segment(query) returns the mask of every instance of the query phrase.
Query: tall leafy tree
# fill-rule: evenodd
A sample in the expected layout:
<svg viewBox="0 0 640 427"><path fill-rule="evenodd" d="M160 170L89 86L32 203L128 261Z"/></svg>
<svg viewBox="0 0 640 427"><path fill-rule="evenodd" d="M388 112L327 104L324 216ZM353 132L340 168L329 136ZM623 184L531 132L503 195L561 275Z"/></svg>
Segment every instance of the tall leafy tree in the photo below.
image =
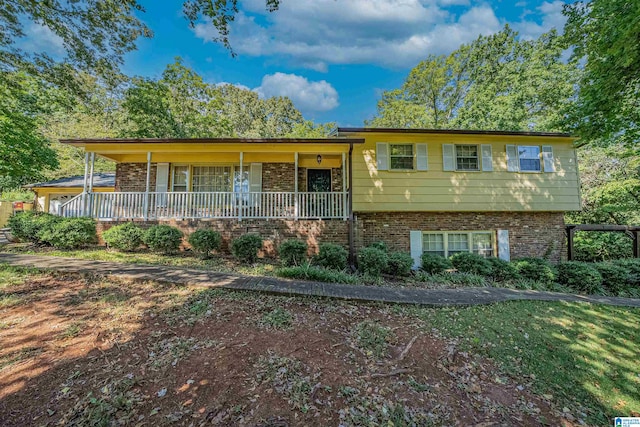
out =
<svg viewBox="0 0 640 427"><path fill-rule="evenodd" d="M602 140L610 142L620 141L635 145L640 138L640 2L627 0L593 0L579 1L565 6L564 12L568 19L565 26L565 36L567 44L573 48L573 58L584 62L584 75L581 80L577 103L571 113L570 120L574 130L587 142Z"/></svg>

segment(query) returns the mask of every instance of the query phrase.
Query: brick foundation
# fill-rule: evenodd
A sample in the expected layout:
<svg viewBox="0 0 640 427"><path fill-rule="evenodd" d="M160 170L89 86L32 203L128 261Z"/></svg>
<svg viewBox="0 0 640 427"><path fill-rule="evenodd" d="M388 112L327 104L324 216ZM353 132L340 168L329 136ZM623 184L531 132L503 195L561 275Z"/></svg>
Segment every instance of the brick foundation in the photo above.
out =
<svg viewBox="0 0 640 427"><path fill-rule="evenodd" d="M510 252L512 259L527 256L540 257L548 255L549 259L555 262L565 258L565 240L563 212L495 212L477 213L455 212L405 212L382 212L378 213L356 213L356 250L377 241L384 241L392 250L410 251L409 232L413 230L429 231L486 230L492 231L503 229L509 230Z"/></svg>
<svg viewBox="0 0 640 427"><path fill-rule="evenodd" d="M170 225L179 228L186 236L198 229L209 229L218 231L222 234L223 240L222 251L229 251L232 240L246 233L257 233L265 240L263 254L264 256L275 257L277 246L286 239L295 238L303 240L308 244L310 254L317 253L318 243L327 242L339 244L347 248L348 244L347 231L347 222L343 220L254 220L218 219L216 220L173 220L133 221L145 228L153 225L162 224ZM125 223L122 221L98 222L98 235L113 226Z"/></svg>

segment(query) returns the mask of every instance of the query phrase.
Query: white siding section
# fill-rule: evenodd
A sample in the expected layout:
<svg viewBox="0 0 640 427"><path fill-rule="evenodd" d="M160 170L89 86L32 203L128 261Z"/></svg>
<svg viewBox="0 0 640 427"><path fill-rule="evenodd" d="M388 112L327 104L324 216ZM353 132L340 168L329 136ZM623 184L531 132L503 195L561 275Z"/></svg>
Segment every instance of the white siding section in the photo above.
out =
<svg viewBox="0 0 640 427"><path fill-rule="evenodd" d="M501 260L510 261L510 255L509 234L509 230L497 230L498 250L498 256Z"/></svg>
<svg viewBox="0 0 640 427"><path fill-rule="evenodd" d="M416 144L417 162L416 167L418 171L424 171L428 170L428 151L427 144Z"/></svg>
<svg viewBox="0 0 640 427"><path fill-rule="evenodd" d="M544 165L544 172L555 172L555 164L554 160L553 147L551 146L542 146L542 154Z"/></svg>
<svg viewBox="0 0 640 427"><path fill-rule="evenodd" d="M482 170L485 171L493 171L493 165L492 146L487 144L483 144L482 146L481 144L482 164Z"/></svg>
<svg viewBox="0 0 640 427"><path fill-rule="evenodd" d="M519 172L519 159L518 150L516 145L506 145L507 167L508 172Z"/></svg>
<svg viewBox="0 0 640 427"><path fill-rule="evenodd" d="M452 144L443 144L442 148L443 150L443 171L454 171L456 166L455 163L455 146Z"/></svg>
<svg viewBox="0 0 640 427"><path fill-rule="evenodd" d="M388 170L389 168L388 163L389 165L388 156L388 143L376 143L376 151L377 169L378 171L383 170Z"/></svg>
<svg viewBox="0 0 640 427"><path fill-rule="evenodd" d="M414 261L413 269L419 269L421 266L421 257L423 252L422 243L422 231L410 231L410 253Z"/></svg>

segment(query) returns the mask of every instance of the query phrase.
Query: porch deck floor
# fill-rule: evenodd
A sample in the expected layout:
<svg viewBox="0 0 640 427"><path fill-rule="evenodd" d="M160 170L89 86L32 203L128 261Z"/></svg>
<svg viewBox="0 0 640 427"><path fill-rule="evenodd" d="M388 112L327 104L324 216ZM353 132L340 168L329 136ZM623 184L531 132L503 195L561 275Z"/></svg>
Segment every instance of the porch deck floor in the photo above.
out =
<svg viewBox="0 0 640 427"><path fill-rule="evenodd" d="M255 291L276 294L311 296L363 301L425 305L426 306L461 306L487 304L506 301L521 300L582 302L631 307L640 307L640 299L598 296L587 296L549 292L518 290L491 287L431 290L335 284L280 279L269 277L259 277L222 273L198 269L188 269L176 267L120 263L59 257L0 253L0 262L14 266L31 267L73 273L91 273L140 280L146 280L248 291Z"/></svg>

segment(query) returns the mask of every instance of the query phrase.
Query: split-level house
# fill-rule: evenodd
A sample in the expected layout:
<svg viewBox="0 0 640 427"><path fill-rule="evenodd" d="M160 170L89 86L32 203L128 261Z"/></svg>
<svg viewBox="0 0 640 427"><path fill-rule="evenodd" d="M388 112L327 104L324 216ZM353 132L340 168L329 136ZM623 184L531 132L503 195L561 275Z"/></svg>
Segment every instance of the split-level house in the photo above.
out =
<svg viewBox="0 0 640 427"><path fill-rule="evenodd" d="M547 257L556 261L562 257L565 239L563 213L580 209L579 179L574 140L570 135L557 133L357 128L338 128L332 137L320 139L257 139L235 138L196 139L82 139L61 141L86 150L87 170L83 193L61 205L59 211L63 216L90 216L98 220L100 231L124 221L136 221L145 224L171 224L188 233L199 228L219 229L226 241L248 232L259 233L267 242L265 252L272 252L279 242L293 237L305 240L313 251L321 241L342 244L354 253L373 242L384 241L391 249L411 252L417 263L421 254L425 252L446 256L465 251L506 259L525 256ZM115 192L95 192L92 183L92 160L97 155L116 162Z"/></svg>

